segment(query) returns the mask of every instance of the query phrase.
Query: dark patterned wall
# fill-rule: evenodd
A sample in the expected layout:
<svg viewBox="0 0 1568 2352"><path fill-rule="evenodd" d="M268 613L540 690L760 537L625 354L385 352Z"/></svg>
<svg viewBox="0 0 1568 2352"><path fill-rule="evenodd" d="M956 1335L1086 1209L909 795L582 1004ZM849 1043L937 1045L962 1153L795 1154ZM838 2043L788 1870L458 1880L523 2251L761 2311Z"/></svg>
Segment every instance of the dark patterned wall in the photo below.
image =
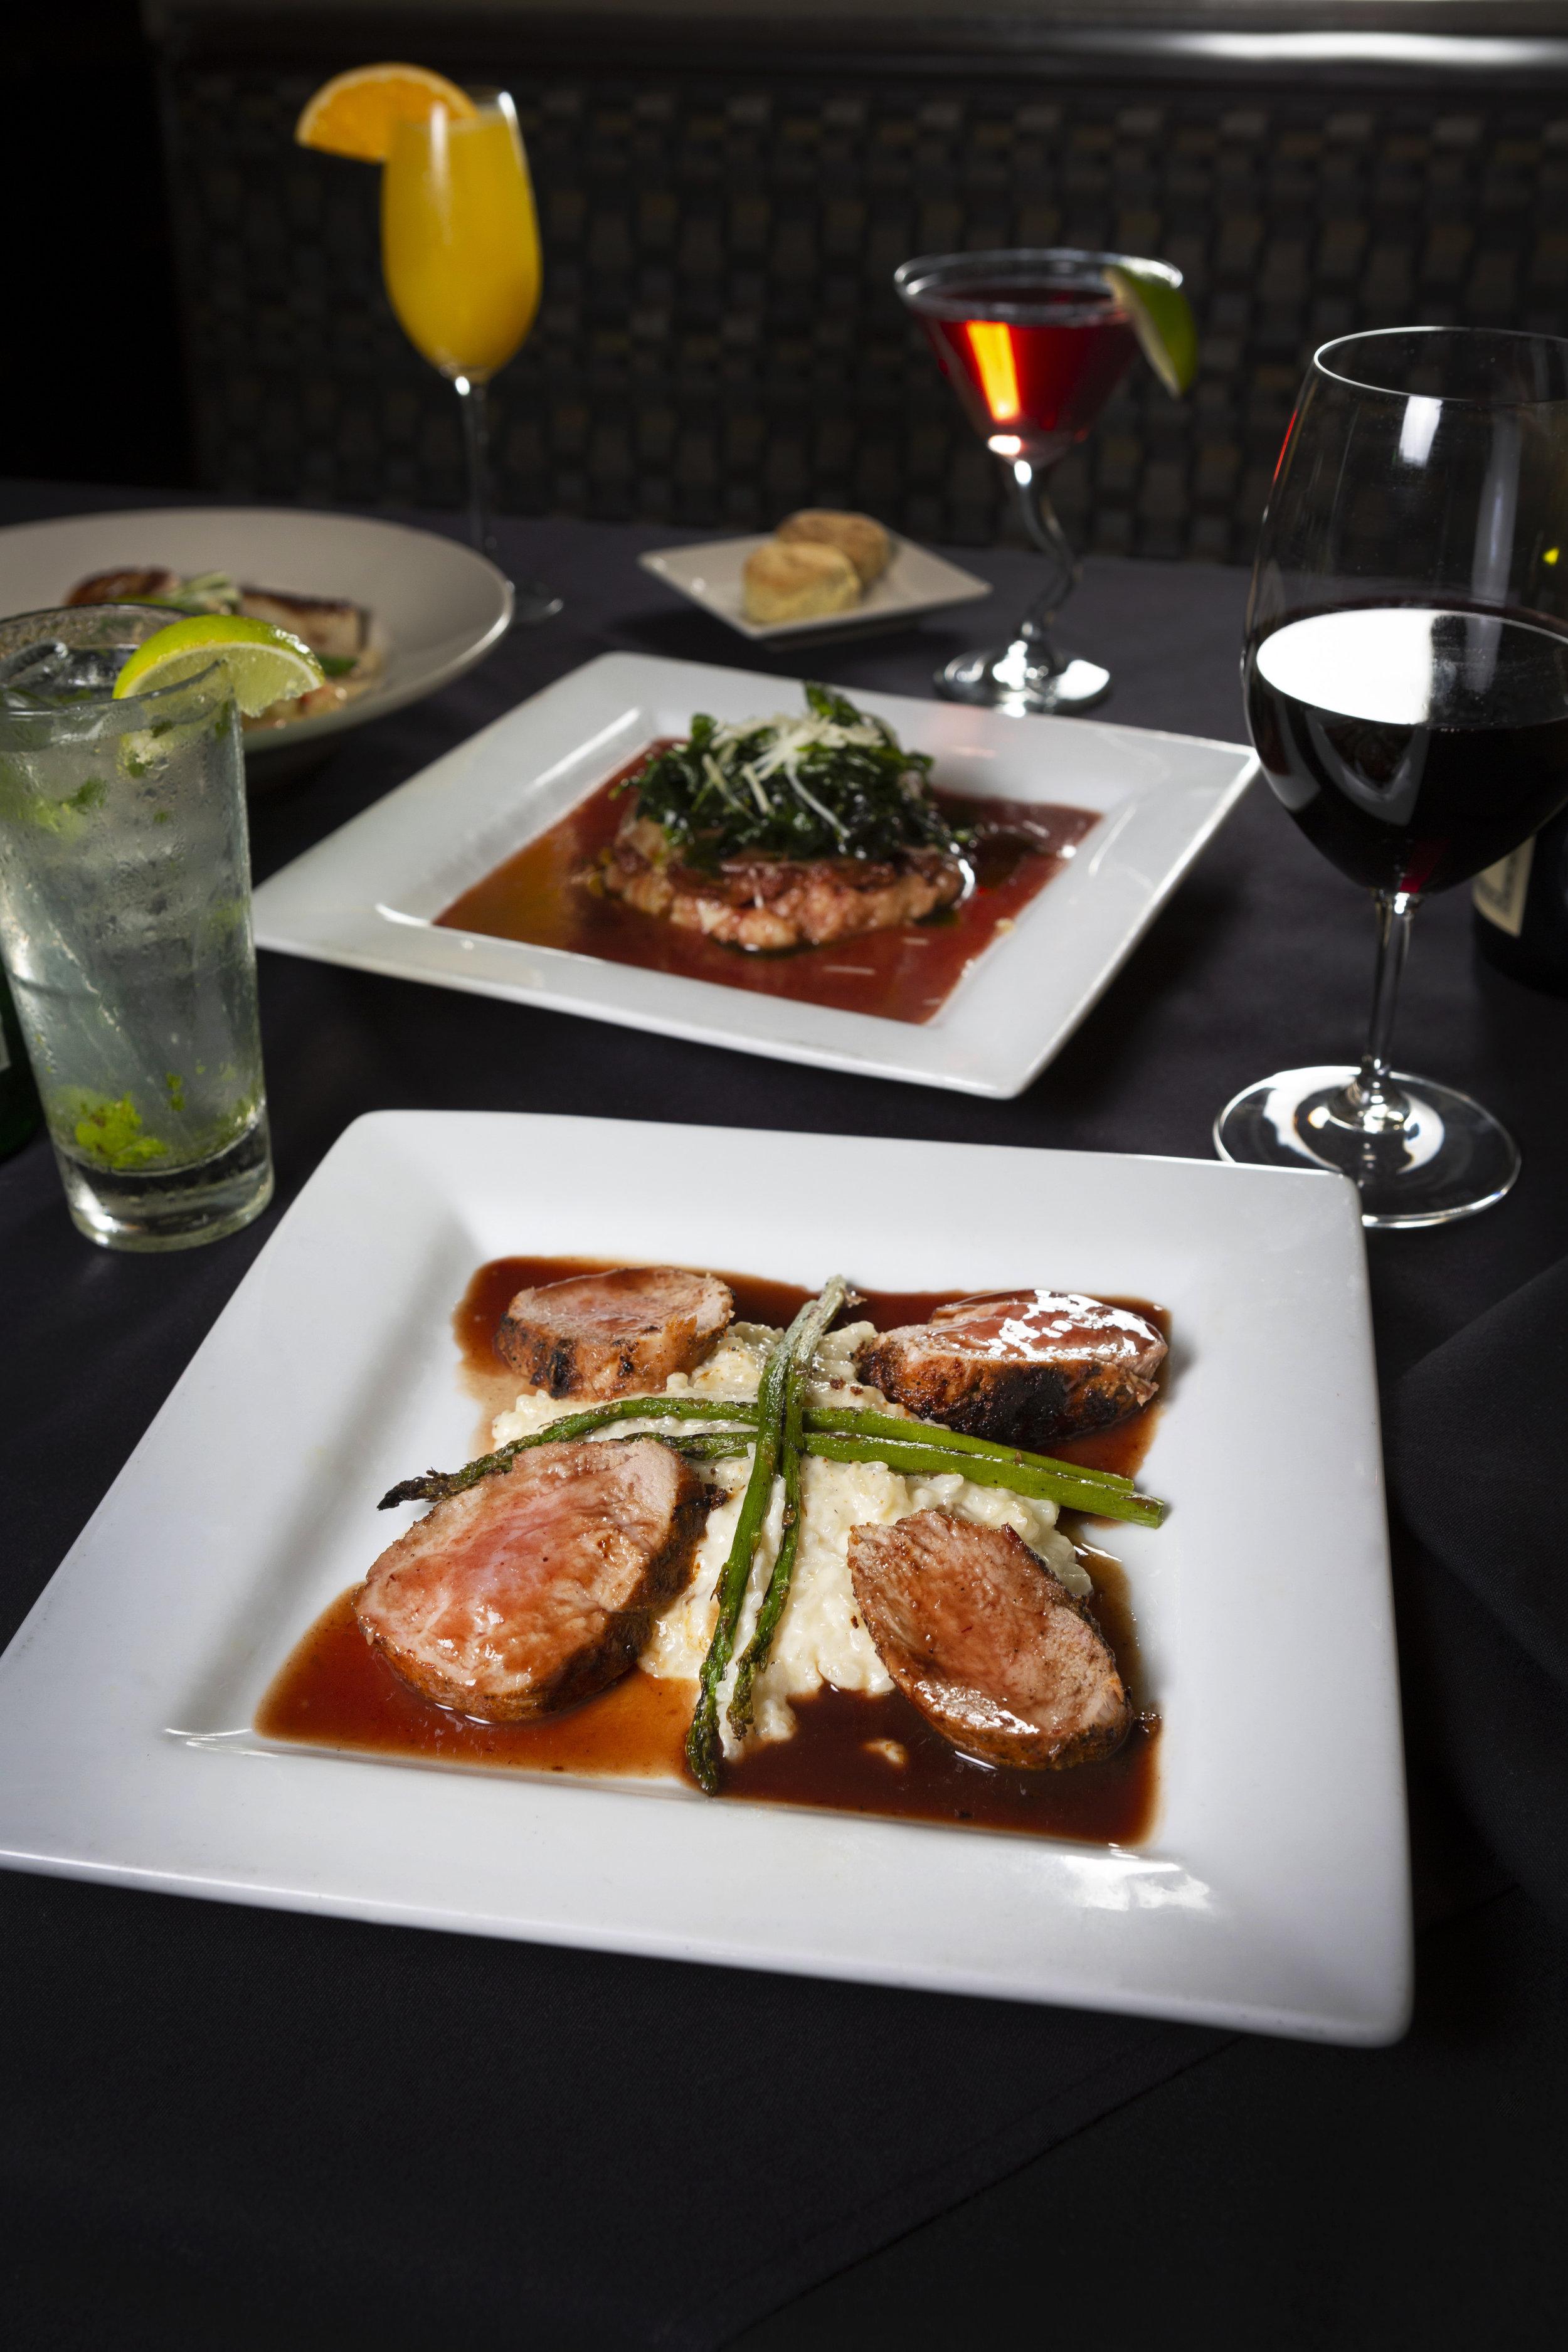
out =
<svg viewBox="0 0 1568 2352"><path fill-rule="evenodd" d="M1047 84L988 73L900 82L896 77L564 73L533 80L498 59L489 75L515 92L534 171L546 247L547 297L534 336L497 383L501 503L511 509L748 529L806 501L862 506L918 537L982 543L1003 523L996 473L889 291L891 269L914 252L1011 244L1082 244L1163 256L1185 271L1204 339L1199 381L1178 405L1140 367L1058 477L1059 507L1082 543L1111 551L1246 562L1305 357L1325 337L1360 326L1410 320L1499 322L1568 331L1568 90L1405 91ZM379 286L375 170L298 151L289 133L318 70L173 60L167 71L173 177L201 478L207 488L248 498L458 505L461 457L455 398L400 336Z"/></svg>

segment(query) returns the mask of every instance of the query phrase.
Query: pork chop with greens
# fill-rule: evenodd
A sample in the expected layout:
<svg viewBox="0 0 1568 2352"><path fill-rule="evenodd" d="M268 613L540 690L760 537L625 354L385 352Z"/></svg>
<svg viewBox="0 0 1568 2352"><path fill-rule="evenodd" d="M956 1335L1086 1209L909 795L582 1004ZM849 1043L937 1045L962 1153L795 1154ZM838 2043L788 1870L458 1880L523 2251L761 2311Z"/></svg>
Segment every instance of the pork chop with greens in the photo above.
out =
<svg viewBox="0 0 1568 2352"><path fill-rule="evenodd" d="M700 714L687 740L659 751L623 789L633 793L614 842L586 877L591 885L647 914L742 949L776 950L817 945L913 921L955 903L968 888L967 828L951 824L930 791L930 755L905 751L889 728L826 687L807 685L807 714L723 724Z"/></svg>

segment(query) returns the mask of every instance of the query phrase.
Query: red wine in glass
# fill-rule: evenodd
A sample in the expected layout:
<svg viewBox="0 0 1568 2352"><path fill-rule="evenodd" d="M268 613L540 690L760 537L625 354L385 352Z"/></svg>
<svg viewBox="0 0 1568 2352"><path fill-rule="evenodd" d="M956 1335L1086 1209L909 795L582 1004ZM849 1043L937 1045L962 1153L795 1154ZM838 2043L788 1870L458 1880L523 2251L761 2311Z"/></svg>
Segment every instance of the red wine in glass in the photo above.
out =
<svg viewBox="0 0 1568 2352"><path fill-rule="evenodd" d="M1289 620L1249 649L1245 679L1248 720L1259 760L1277 796L1316 847L1351 878L1374 890L1425 895L1465 881L1498 860L1552 815L1568 792L1568 636L1492 611L1394 606L1344 608Z"/></svg>
<svg viewBox="0 0 1568 2352"><path fill-rule="evenodd" d="M1424 898L1496 865L1568 804L1568 341L1530 331L1421 327L1370 331L1329 341L1313 354L1280 455L1259 537L1243 648L1243 684L1256 751L1275 794L1315 847L1373 896L1379 944L1361 1064L1318 1063L1274 1072L1235 1095L1215 1122L1221 1156L1250 1165L1335 1170L1356 1184L1363 1223L1379 1228L1424 1227L1474 1214L1505 1197L1520 1171L1518 1146L1487 1108L1456 1087L1391 1066L1399 980L1416 910Z"/></svg>
<svg viewBox="0 0 1568 2352"><path fill-rule="evenodd" d="M973 426L996 455L1009 460L1023 457L1047 467L1086 436L1138 350L1134 329L1103 280L1087 272L1079 281L981 279L963 287L965 318L926 315L923 320L930 340Z"/></svg>

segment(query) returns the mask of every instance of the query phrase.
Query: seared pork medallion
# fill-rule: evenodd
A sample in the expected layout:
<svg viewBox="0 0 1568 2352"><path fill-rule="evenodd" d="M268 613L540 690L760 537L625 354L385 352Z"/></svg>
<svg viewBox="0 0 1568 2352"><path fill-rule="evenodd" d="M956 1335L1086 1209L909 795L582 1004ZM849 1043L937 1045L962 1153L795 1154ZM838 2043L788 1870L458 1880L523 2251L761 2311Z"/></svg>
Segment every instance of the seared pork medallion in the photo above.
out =
<svg viewBox="0 0 1568 2352"><path fill-rule="evenodd" d="M712 1496L695 1470L657 1443L606 1442L548 1444L521 1455L507 1470L441 1502L383 1553L353 1599L361 1629L403 1679L437 1705L493 1722L518 1721L573 1706L616 1682L635 1664L653 1617L683 1589Z"/></svg>
<svg viewBox="0 0 1568 2352"><path fill-rule="evenodd" d="M859 1377L915 1414L973 1435L1029 1447L1081 1436L1112 1424L1152 1400L1167 1344L1153 1322L1133 1310L1075 1294L1027 1290L968 1297L936 1310L928 1322L880 1332L858 1352Z"/></svg>
<svg viewBox="0 0 1568 2352"><path fill-rule="evenodd" d="M660 1389L672 1374L690 1372L701 1360L733 1318L733 1298L727 1286L715 1276L672 1267L625 1268L583 1276L521 1291L513 1297L497 1330L496 1345L500 1356L531 1385L553 1397L601 1400Z"/></svg>
<svg viewBox="0 0 1568 2352"><path fill-rule="evenodd" d="M889 1526L859 1526L849 1536L848 1558L855 1596L879 1656L896 1684L943 1737L964 1752L994 1766L1052 1770L1103 1759L1121 1747L1134 1718L1126 1690L1105 1639L1045 1563L1008 1528L984 1528L933 1508Z"/></svg>
<svg viewBox="0 0 1568 2352"><path fill-rule="evenodd" d="M807 715L721 725L706 714L694 717L690 739L658 752L641 770L616 840L584 878L590 887L658 919L741 949L764 951L813 947L920 920L963 897L973 878L963 850L969 833L948 823L929 789L930 755L904 751L889 729L828 688L806 685Z"/></svg>
<svg viewBox="0 0 1568 2352"><path fill-rule="evenodd" d="M735 1292L718 1276L668 1266L565 1271L558 1262L511 1260L480 1271L484 1316L458 1308L470 1348L496 1346L530 1385L492 1424L493 1450L460 1466L401 1480L382 1496L383 1509L426 1500L435 1507L384 1552L351 1599L359 1631L406 1685L442 1709L518 1731L605 1691L631 1668L694 1688L683 1755L697 1783L717 1796L732 1767L744 1784L763 1752L799 1739L818 1757L798 1783L801 1802L847 1706L860 1709L847 1805L979 1819L964 1797L936 1794L966 1758L1028 1777L1106 1761L1126 1740L1134 1715L1116 1654L1084 1605L1093 1593L1088 1561L1057 1521L1062 1508L1155 1528L1166 1509L1123 1469L1073 1462L890 1410L861 1368L887 1349L897 1356L877 1377L956 1357L962 1377L947 1404L998 1406L976 1374L1027 1375L1023 1396L1038 1417L1042 1370L1056 1381L1047 1403L1104 1422L1115 1404L1148 1396L1165 1343L1144 1316L1078 1296L1012 1291L946 1305L906 1296L901 1307L931 1318L885 1333L847 1317L866 1300L839 1275L801 1303L787 1328L735 1317ZM1066 1783L1037 1780L999 1799L1002 1827L1092 1818L1112 1838L1148 1818L1135 1765L1085 1776L1082 1805L1044 1795ZM873 1750L905 1791L883 1803L855 1777ZM1130 1470L1150 1432L1147 1422L1124 1443ZM735 1277L746 1310L775 1306ZM776 1764L754 1784L779 1794ZM910 1725L911 1704L938 1738Z"/></svg>

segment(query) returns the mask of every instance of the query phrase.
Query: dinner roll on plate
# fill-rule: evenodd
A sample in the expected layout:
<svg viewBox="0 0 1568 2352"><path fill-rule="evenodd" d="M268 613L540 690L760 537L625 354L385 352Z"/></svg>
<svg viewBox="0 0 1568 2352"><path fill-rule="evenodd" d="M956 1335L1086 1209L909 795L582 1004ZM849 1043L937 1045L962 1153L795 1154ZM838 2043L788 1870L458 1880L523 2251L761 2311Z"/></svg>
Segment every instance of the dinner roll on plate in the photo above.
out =
<svg viewBox="0 0 1568 2352"><path fill-rule="evenodd" d="M892 551L889 534L878 521L864 514L839 510L805 509L793 514L777 527L777 539L790 544L821 543L839 549L853 564L862 588L868 586L887 569Z"/></svg>
<svg viewBox="0 0 1568 2352"><path fill-rule="evenodd" d="M861 592L860 577L849 557L835 546L805 541L788 542L778 538L765 542L747 558L742 570L744 612L748 619L760 624L775 624L838 614L858 604Z"/></svg>

